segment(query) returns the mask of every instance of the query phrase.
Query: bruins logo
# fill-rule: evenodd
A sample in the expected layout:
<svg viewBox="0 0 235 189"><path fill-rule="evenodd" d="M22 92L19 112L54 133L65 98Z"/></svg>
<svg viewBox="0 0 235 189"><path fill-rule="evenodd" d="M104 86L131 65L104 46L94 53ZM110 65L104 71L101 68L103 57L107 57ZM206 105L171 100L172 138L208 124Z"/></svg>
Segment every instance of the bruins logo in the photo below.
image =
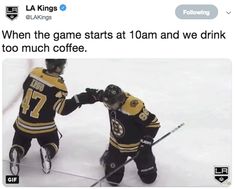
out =
<svg viewBox="0 0 235 189"><path fill-rule="evenodd" d="M115 136L119 138L123 137L125 133L125 130L123 126L118 120L114 119L112 119L111 122L112 130Z"/></svg>
<svg viewBox="0 0 235 189"><path fill-rule="evenodd" d="M130 106L133 107L133 108L137 106L139 102L137 101L139 100L133 100L130 102Z"/></svg>

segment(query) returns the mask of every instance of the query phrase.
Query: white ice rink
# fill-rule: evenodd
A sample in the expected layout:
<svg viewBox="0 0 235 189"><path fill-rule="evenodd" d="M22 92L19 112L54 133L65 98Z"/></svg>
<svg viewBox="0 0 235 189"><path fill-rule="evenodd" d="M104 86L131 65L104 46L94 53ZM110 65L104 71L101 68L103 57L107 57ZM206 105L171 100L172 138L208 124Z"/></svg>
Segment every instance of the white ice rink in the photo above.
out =
<svg viewBox="0 0 235 189"><path fill-rule="evenodd" d="M156 138L157 139L184 121L186 126L153 147L158 169L158 177L154 184L148 185L143 184L138 177L136 168L133 162L126 166L126 171L121 186L227 186L230 181L230 177L223 185L214 179L214 166L231 166L232 137L231 106L232 101L231 64L228 60L206 60L198 59L192 60L126 59L69 59L63 76L69 92L69 97L81 92L87 87L100 88L104 89L110 83L116 84L133 95L138 97L144 101L146 106L151 112L155 113L161 122L161 127ZM99 159L108 144L109 132L108 112L101 103L91 105L85 105L68 116L56 115L56 123L63 136L60 142L60 150L53 162L52 172L48 175L42 174L39 153L39 147L36 141L34 140L26 158L22 160L19 185L24 186L89 186L104 175L103 170L99 163ZM14 133L13 124L17 115L22 96L22 84L31 68L37 66L44 66L44 60L13 60L3 62L3 123L2 127L3 145L3 183L5 183L5 175L9 175L8 154ZM102 182L101 186L108 186Z"/></svg>

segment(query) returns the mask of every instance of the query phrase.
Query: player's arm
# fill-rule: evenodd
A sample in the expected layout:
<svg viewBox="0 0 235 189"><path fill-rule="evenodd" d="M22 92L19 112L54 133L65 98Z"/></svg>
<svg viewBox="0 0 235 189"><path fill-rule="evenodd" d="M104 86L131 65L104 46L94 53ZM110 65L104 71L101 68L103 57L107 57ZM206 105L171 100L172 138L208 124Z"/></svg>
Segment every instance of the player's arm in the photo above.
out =
<svg viewBox="0 0 235 189"><path fill-rule="evenodd" d="M79 107L80 107L85 104L92 104L96 102L96 99L88 93L84 92L85 93L82 93L75 95L70 99L66 99L66 95L65 94L60 98L57 100L53 107L53 108L58 114L63 115L67 115L73 112L73 111Z"/></svg>
<svg viewBox="0 0 235 189"><path fill-rule="evenodd" d="M144 127L143 134L142 139L141 137L139 148L141 154L141 152L145 153L147 151L151 150L152 145L155 137L159 129L160 125L160 123L157 118L154 114L150 112L143 106L143 107L140 112L136 115L136 121L139 123Z"/></svg>

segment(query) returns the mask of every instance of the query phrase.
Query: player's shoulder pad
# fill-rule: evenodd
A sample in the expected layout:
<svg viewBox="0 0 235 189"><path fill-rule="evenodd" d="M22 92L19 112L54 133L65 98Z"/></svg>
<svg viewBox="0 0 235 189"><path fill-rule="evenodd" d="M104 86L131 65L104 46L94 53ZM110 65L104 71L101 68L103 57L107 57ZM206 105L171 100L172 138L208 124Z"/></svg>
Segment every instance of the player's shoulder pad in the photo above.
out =
<svg viewBox="0 0 235 189"><path fill-rule="evenodd" d="M52 76L45 73L44 69L40 67L36 67L38 68L35 68L31 71L30 76L41 82L46 85L50 87L54 87L59 89L65 92L67 92L67 88L62 77L59 76L59 77Z"/></svg>
<svg viewBox="0 0 235 189"><path fill-rule="evenodd" d="M37 75L41 73L42 73L43 69L42 67L37 67L33 69L30 74L34 74Z"/></svg>
<svg viewBox="0 0 235 189"><path fill-rule="evenodd" d="M121 110L124 113L130 115L136 115L144 108L144 104L143 101L127 93L126 94L127 98L124 104L122 105Z"/></svg>

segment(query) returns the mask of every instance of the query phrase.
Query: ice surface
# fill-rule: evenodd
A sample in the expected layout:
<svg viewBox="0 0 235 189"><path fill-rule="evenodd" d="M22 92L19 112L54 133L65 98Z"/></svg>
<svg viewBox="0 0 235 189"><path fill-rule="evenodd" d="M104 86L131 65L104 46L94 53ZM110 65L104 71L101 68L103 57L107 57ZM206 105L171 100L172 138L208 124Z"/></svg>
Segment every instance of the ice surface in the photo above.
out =
<svg viewBox="0 0 235 189"><path fill-rule="evenodd" d="M126 166L125 176L121 184L123 186L222 186L219 182L214 179L214 166L231 166L231 145L232 141L231 124L231 63L227 60L205 60L199 59L191 60L127 59L69 59L64 76L70 97L85 90L86 87L105 88L109 83L117 84L130 93L144 100L146 107L158 117L162 125L156 138L158 138L184 121L186 126L153 147L158 169L158 177L155 183L148 185L143 184L138 177L136 167L133 162ZM59 152L53 162L53 171L48 175L44 175L41 170L39 151L39 147L36 141L33 141L31 149L22 163L20 175L20 186L89 186L97 179L103 176L103 170L99 163L99 159L107 145L109 134L109 125L107 111L102 104L98 103L93 105L86 105L65 117L57 115L56 122L59 129L63 134ZM11 145L14 132L12 126L17 115L21 97L21 90L22 84L33 62L33 66L44 66L43 60L6 60L3 64L3 158L3 175L9 175L8 162L8 152ZM108 186L102 182L101 186Z"/></svg>

